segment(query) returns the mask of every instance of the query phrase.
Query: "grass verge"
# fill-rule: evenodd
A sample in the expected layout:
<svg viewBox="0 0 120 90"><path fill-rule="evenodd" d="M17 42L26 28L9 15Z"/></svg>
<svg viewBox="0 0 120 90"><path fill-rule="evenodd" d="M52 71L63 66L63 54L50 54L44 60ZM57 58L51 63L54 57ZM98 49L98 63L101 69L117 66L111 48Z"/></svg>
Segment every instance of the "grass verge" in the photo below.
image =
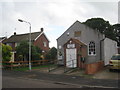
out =
<svg viewBox="0 0 120 90"><path fill-rule="evenodd" d="M48 65L44 65L36 66L32 66L31 69L37 69L44 68L47 67L45 68L49 67L48 68L52 66L55 66L50 64ZM16 67L12 69L15 71L25 71L29 70L29 67Z"/></svg>

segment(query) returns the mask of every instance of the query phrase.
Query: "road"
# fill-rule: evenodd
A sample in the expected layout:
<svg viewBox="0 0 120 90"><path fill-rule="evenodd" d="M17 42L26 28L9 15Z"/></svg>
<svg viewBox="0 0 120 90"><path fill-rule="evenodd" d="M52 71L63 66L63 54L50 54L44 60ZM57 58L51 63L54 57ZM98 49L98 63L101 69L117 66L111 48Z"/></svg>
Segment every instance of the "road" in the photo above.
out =
<svg viewBox="0 0 120 90"><path fill-rule="evenodd" d="M118 86L119 81L117 80L108 80L96 79L84 78L79 76L63 75L52 74L37 72L31 71L26 72L12 71L3 71L3 84L2 82L3 88L84 88L88 87L92 88L96 87L101 88L118 88L119 84Z"/></svg>
<svg viewBox="0 0 120 90"><path fill-rule="evenodd" d="M15 78L6 76L3 76L3 88L69 88L67 87L72 88L78 88L78 86L73 85L69 85L57 83L52 82L48 81L39 80L31 79Z"/></svg>

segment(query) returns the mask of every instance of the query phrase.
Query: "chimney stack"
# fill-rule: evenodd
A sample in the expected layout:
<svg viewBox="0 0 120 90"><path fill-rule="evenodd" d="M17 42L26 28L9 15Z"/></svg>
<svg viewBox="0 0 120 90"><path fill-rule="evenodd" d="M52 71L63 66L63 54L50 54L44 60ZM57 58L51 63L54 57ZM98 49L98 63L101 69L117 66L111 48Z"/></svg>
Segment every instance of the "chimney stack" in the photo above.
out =
<svg viewBox="0 0 120 90"><path fill-rule="evenodd" d="M14 32L14 35L16 35L16 32Z"/></svg>
<svg viewBox="0 0 120 90"><path fill-rule="evenodd" d="M43 30L45 29L41 28L41 32L45 31Z"/></svg>

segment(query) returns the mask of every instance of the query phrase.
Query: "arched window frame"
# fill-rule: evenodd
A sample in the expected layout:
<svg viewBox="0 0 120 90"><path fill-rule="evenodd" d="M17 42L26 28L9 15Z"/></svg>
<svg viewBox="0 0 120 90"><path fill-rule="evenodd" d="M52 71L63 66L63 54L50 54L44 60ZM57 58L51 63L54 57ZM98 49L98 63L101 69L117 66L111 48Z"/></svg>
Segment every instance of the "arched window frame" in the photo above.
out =
<svg viewBox="0 0 120 90"><path fill-rule="evenodd" d="M88 47L88 55L91 56L96 56L96 45L94 41L90 41Z"/></svg>

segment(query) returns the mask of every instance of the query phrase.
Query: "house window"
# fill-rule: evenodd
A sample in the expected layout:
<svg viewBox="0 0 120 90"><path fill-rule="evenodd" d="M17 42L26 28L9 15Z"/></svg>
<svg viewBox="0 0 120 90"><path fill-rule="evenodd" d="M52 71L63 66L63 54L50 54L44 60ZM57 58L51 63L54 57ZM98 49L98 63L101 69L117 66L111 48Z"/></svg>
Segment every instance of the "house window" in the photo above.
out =
<svg viewBox="0 0 120 90"><path fill-rule="evenodd" d="M80 37L81 33L81 31L75 31L74 34L75 37Z"/></svg>
<svg viewBox="0 0 120 90"><path fill-rule="evenodd" d="M96 55L95 48L95 42L91 41L89 44L89 55Z"/></svg>
<svg viewBox="0 0 120 90"><path fill-rule="evenodd" d="M12 43L8 43L6 44L12 47Z"/></svg>
<svg viewBox="0 0 120 90"><path fill-rule="evenodd" d="M15 47L17 47L17 43L15 43Z"/></svg>
<svg viewBox="0 0 120 90"><path fill-rule="evenodd" d="M15 47L19 46L21 44L19 43L15 43Z"/></svg>
<svg viewBox="0 0 120 90"><path fill-rule="evenodd" d="M47 43L45 42L43 42L44 47L47 47Z"/></svg>

